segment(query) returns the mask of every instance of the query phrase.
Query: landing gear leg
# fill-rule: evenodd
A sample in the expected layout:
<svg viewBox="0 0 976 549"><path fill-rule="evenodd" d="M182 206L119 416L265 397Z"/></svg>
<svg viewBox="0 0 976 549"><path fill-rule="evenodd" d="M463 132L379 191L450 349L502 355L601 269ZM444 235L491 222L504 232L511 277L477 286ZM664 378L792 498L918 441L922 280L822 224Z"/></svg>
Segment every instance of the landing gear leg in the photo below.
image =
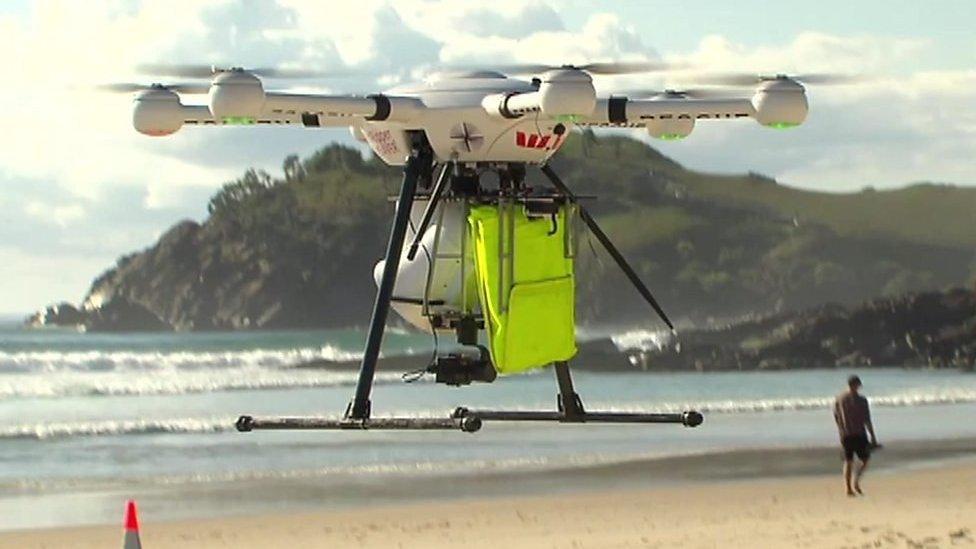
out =
<svg viewBox="0 0 976 549"><path fill-rule="evenodd" d="M428 144L421 134L406 164L395 217L389 240L383 272L375 303L355 394L342 420L323 417L282 417L260 418L244 415L238 419L236 426L239 431L293 429L335 430L339 429L458 430L469 433L479 431L483 421L548 421L564 423L587 423L680 424L695 428L703 422L702 414L692 410L676 413L636 413L605 411L586 411L573 385L568 363L563 361L554 363L553 367L559 389L557 400L558 409L554 411L498 410L475 410L459 407L447 418L390 417L371 418L370 395L384 330L418 180L431 175L432 153ZM668 325L673 326L653 297L590 215L580 206L582 218L642 295ZM576 202L576 197L547 165L542 170L558 190L569 200ZM477 189L477 179L456 173L452 185L455 192ZM442 175L433 194L442 192L445 179ZM460 165L454 164L455 171L460 172Z"/></svg>
<svg viewBox="0 0 976 549"><path fill-rule="evenodd" d="M364 421L370 419L371 409L370 395L397 274L418 180L422 173L427 173L434 157L425 139L422 144L417 146L411 153L404 168L404 174L388 244L383 272L374 305L354 398L350 403L344 417L348 420Z"/></svg>
<svg viewBox="0 0 976 549"><path fill-rule="evenodd" d="M584 422L585 412L579 395L575 392L568 362L562 361L554 363L553 367L555 372L559 389L559 393L557 399L558 410L563 414L564 422Z"/></svg>

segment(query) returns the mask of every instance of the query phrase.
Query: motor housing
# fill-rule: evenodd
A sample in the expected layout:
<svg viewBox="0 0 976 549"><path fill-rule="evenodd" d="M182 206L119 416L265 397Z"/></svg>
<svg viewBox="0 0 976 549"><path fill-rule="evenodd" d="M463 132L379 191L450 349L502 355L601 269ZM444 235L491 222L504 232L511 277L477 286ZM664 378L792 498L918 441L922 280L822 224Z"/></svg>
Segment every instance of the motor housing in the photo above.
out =
<svg viewBox="0 0 976 549"><path fill-rule="evenodd" d="M808 111L808 104L804 87L794 80L782 76L764 81L759 87L752 99L752 103L755 110L755 119L761 124L768 127L779 129L791 128L800 125L805 121Z"/></svg>
<svg viewBox="0 0 976 549"><path fill-rule="evenodd" d="M587 116L591 115L595 108L596 102L596 94L592 79L586 72L568 68L548 71L542 77L542 81L539 89L541 110L543 114L558 119L562 117Z"/></svg>
<svg viewBox="0 0 976 549"><path fill-rule="evenodd" d="M677 140L682 139L690 135L694 128L696 120L689 115L674 115L672 118L660 117L646 121L646 127L649 134L655 138L665 140Z"/></svg>
<svg viewBox="0 0 976 549"><path fill-rule="evenodd" d="M262 111L265 101L265 93L261 81L253 75L245 71L236 69L219 73L212 82L209 93L209 107L214 118L224 124L254 124Z"/></svg>
<svg viewBox="0 0 976 549"><path fill-rule="evenodd" d="M178 95L173 91L160 87L155 87L140 93L136 98L133 111L133 126L140 133L150 136L163 136L173 134L182 127L184 120L181 103Z"/></svg>

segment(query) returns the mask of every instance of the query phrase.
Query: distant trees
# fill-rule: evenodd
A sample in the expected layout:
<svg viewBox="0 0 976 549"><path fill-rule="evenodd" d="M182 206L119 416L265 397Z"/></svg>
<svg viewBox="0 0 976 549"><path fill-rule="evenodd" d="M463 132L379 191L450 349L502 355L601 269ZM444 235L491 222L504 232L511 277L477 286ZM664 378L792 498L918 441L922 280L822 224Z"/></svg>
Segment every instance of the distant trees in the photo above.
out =
<svg viewBox="0 0 976 549"><path fill-rule="evenodd" d="M782 213L757 200L757 190L766 192L774 181L756 173L745 177L741 193L731 197L716 193L736 183L732 178L691 172L641 142L621 137L601 137L587 129L574 136L553 161L568 185L582 195L595 194L601 199L585 203L663 301L691 317L730 315L750 311L803 307L828 301L851 302L873 296L962 283L976 273L971 250L909 242L885 234L845 235L825 225L821 211L810 207L818 196L785 188L773 190L799 201ZM284 159L279 178L259 170L250 170L215 193L208 206L210 217L201 236L227 273L241 273L261 266L259 280L247 290L270 296L272 288L295 293L295 302L305 307L306 296L328 296L328 303L350 303L356 293L367 303L374 291L369 274L382 252L392 212L387 195L395 190L401 171L352 147L331 144L303 159L293 154ZM591 253L579 254L580 316L589 319L604 315L613 321L647 312L635 304L631 291ZM529 173L530 184L537 185L538 174ZM851 200L865 200L864 195L851 195Z"/></svg>
<svg viewBox="0 0 976 549"><path fill-rule="evenodd" d="M242 209L255 200L265 196L274 184L274 180L266 172L249 169L241 178L226 184L211 198L208 204L208 213L212 216L232 216L242 213Z"/></svg>

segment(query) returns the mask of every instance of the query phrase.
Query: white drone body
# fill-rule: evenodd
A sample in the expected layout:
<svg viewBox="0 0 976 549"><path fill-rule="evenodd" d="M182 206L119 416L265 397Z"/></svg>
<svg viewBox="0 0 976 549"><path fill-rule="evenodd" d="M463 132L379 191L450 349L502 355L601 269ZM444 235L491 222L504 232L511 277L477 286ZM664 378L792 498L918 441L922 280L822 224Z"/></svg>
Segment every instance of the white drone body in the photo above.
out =
<svg viewBox="0 0 976 549"><path fill-rule="evenodd" d="M137 96L132 120L137 131L152 136L170 135L185 125L298 125L315 128L346 126L387 164L404 166L386 254L373 273L378 287L354 395L342 418L238 418L237 430L274 429L454 429L476 432L484 420L633 423L673 423L693 427L702 423L701 413L691 410L680 413L593 412L585 409L574 390L565 349L547 349L538 341L518 341L540 361L551 363L559 389L556 411L474 410L458 406L448 418L372 418L370 396L388 314L391 308L420 329L455 332L461 351L435 352L429 365L409 375L433 374L435 382L454 385L493 381L498 374L518 373L498 365L503 353L480 344L478 330L499 338L497 315L493 315L490 276L474 275L485 268L487 248L472 254L469 227L472 204L497 207L498 238L498 296L506 295L501 311L515 297L518 286L535 284L532 279L515 281L516 213L529 224L543 220L547 230L574 212L607 251L643 299L673 332L674 324L611 240L548 163L575 126L645 128L654 138L679 139L689 135L699 120L752 118L763 125L776 128L797 126L805 120L808 108L805 89L798 81L831 81L835 77L727 76L717 79L730 86L756 86L753 94L715 96L709 91L635 93L644 100L612 95L598 98L591 75L660 71L662 63L608 63L555 67L537 65L507 70L456 73L366 96L281 93L265 90L259 75L274 78L288 72L275 69L224 70L195 66L165 68L160 73L193 78L213 77L209 85L115 85L114 91L143 91ZM552 187L534 188L525 185L526 165L538 166ZM571 269L559 293L549 297L569 303L560 313L560 321L574 322L565 287L573 291ZM206 93L210 97L207 105L183 105L179 93ZM559 237L545 243L568 253L569 238ZM497 187L482 186L481 175L492 171L497 177ZM541 75L529 81L508 77L505 73Z"/></svg>
<svg viewBox="0 0 976 549"><path fill-rule="evenodd" d="M250 125L300 125L311 128L348 127L356 138L364 142L388 165L403 165L411 150L410 134L422 129L437 162L545 164L561 147L573 126L646 128L651 136L662 139L682 139L690 134L699 120L752 118L767 127L793 127L803 122L808 112L805 88L790 77L777 77L759 81L752 96L695 99L677 91L658 94L648 99L633 100L623 97L598 98L589 72L570 67L545 71L540 78L528 82L488 70L445 75L420 83L400 86L369 96L297 94L264 91L260 78L240 68L217 72L209 86L209 105L184 105L175 91L156 85L137 96L133 121L137 131L151 136L171 135L183 126ZM399 262L394 294L406 299L391 304L401 317L421 329L430 329L428 316L463 309L465 283L459 273L473 273L472 265L461 266L462 248L458 237L466 227L462 203L441 203L423 240L426 248L440 250L435 258L416 257ZM412 241L426 206L426 199L413 202L408 240ZM377 263L373 276L379 285L385 262Z"/></svg>
<svg viewBox="0 0 976 549"><path fill-rule="evenodd" d="M240 68L216 73L210 85L208 105L184 105L176 92L157 85L137 95L132 123L140 133L153 136L170 135L184 126L233 125L300 125L313 128L346 126L389 165L402 165L409 153L408 130L424 130L437 162L508 162L543 164L559 149L574 126L646 128L652 137L675 140L689 136L698 120L752 118L766 126L777 128L797 126L805 120L808 108L804 86L789 77L761 80L752 96L696 99L677 93L663 93L645 100L616 97L598 98L590 74L573 66L547 71L532 82L513 78L489 70L445 75L417 84L399 86L371 96L299 94L265 91L260 78Z"/></svg>

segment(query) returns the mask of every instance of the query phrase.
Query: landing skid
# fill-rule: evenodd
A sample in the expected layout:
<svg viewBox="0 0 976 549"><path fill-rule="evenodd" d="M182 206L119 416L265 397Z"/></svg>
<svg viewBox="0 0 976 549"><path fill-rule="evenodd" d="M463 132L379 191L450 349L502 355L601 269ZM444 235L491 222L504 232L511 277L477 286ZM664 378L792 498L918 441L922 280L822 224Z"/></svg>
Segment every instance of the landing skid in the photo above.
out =
<svg viewBox="0 0 976 549"><path fill-rule="evenodd" d="M702 415L696 412L670 413L640 413L588 412L571 418L560 412L546 411L471 410L460 406L448 418L390 417L381 417L359 420L319 417L293 417L257 418L250 416L241 416L235 425L238 431L247 432L258 430L457 430L470 433L478 432L486 421L525 422L594 423L645 424L681 424L687 427L695 427L703 421Z"/></svg>
<svg viewBox="0 0 976 549"><path fill-rule="evenodd" d="M257 418L250 416L240 416L235 425L238 431L245 432L256 430L455 430L471 433L479 431L485 421L516 422L602 423L637 424L679 424L689 427L696 427L703 422L703 416L695 411L676 413L661 413L589 412L584 410L581 399L574 391L567 362L557 362L553 366L561 392L557 396L558 411L491 410L471 409L463 407L456 408L450 416L445 418L398 417L372 417L364 419L315 417L295 417Z"/></svg>
<svg viewBox="0 0 976 549"><path fill-rule="evenodd" d="M433 168L433 156L423 132L413 132L414 148L405 165L403 180L388 244L385 263L376 298L354 397L342 418L312 417L280 417L264 418L241 415L235 424L238 431L271 430L456 430L472 433L478 431L486 421L527 422L650 424L678 424L694 428L703 422L703 417L697 410L678 413L629 413L604 411L590 412L585 410L581 399L574 389L568 363L559 361L553 364L559 390L556 411L481 410L458 407L449 417L435 418L407 417L371 417L370 394L401 255L404 245L410 213L419 180L423 180L429 186ZM585 209L579 206L581 217L638 291L673 331L673 325L634 271ZM577 198L548 166L542 166L542 171L558 191L575 203ZM432 194L432 200L424 214L423 227L429 223L436 197L442 192L449 165L445 165ZM416 254L415 242L410 248L408 255Z"/></svg>

